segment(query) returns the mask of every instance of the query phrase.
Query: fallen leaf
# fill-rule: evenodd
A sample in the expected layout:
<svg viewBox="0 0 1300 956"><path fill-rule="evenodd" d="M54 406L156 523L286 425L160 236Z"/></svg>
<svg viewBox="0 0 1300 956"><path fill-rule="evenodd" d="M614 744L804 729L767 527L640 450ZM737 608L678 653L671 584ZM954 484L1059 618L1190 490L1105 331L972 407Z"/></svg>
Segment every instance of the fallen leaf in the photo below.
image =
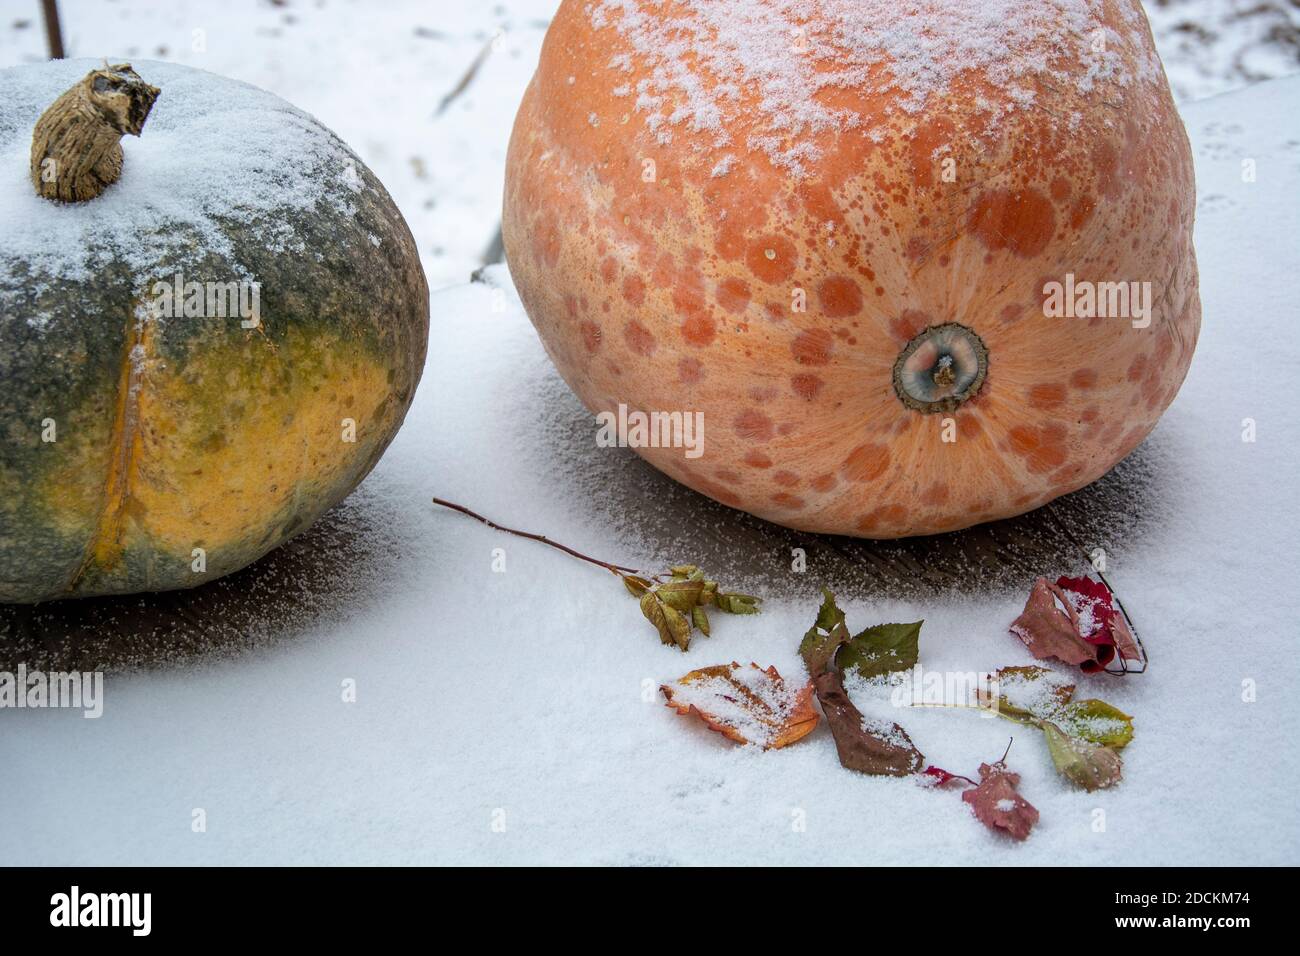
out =
<svg viewBox="0 0 1300 956"><path fill-rule="evenodd" d="M840 762L845 768L872 775L908 776L920 770L924 762L923 756L917 749L904 729L898 723L886 722L869 726L844 689L840 671L824 671L814 678L813 686L832 733Z"/></svg>
<svg viewBox="0 0 1300 956"><path fill-rule="evenodd" d="M1078 617L1078 629L1081 637L1091 642L1101 636L1107 636L1111 619L1115 613L1110 589L1102 582L1088 577L1062 577L1057 578L1056 586L1069 597Z"/></svg>
<svg viewBox="0 0 1300 956"><path fill-rule="evenodd" d="M1122 749L1132 740L1134 733L1132 717L1107 702L1098 699L1072 700L1063 707L1051 718L1067 735L1117 750Z"/></svg>
<svg viewBox="0 0 1300 956"><path fill-rule="evenodd" d="M1119 655L1125 660L1132 660L1141 661L1143 656L1134 635L1122 613L1117 613L1111 618L1110 627L1110 634Z"/></svg>
<svg viewBox="0 0 1300 956"><path fill-rule="evenodd" d="M932 765L925 768L921 775L934 779L934 787L943 787L954 781L960 781L973 786L977 786L976 782L962 775L952 773L936 766Z"/></svg>
<svg viewBox="0 0 1300 956"><path fill-rule="evenodd" d="M920 770L925 760L901 726L893 722L870 726L844 690L842 673L836 661L838 652L852 640L846 627L844 613L838 608L832 591L823 590L824 598L813 627L806 633L800 646L800 652L809 670L817 697L832 733L841 764L848 769L874 775L908 776Z"/></svg>
<svg viewBox="0 0 1300 956"><path fill-rule="evenodd" d="M1074 700L1076 686L1045 668L1034 666L1003 667L994 674L991 686L996 687L998 696L993 700L984 688L979 691L979 703L1000 715L1021 723L1039 727L1043 721L1052 721L1067 735L1120 750L1132 740L1134 733L1132 717L1107 702L1097 699Z"/></svg>
<svg viewBox="0 0 1300 956"><path fill-rule="evenodd" d="M1049 751L1059 772L1078 786L1090 792L1108 787L1118 782L1122 774L1122 760L1114 750L1096 743L1067 735L1054 723L1044 720L1041 725L1047 740Z"/></svg>
<svg viewBox="0 0 1300 956"><path fill-rule="evenodd" d="M633 597L640 598L652 587L652 583L646 579L637 575L627 574L619 575L626 588Z"/></svg>
<svg viewBox="0 0 1300 956"><path fill-rule="evenodd" d="M812 731L819 719L812 702L813 689L811 684L792 690L773 666L763 670L753 663L746 666L734 662L729 665L719 665L693 670L673 683L660 688L669 705L681 715L696 714L709 728L740 744L755 744L765 749L779 749L795 742Z"/></svg>
<svg viewBox="0 0 1300 956"><path fill-rule="evenodd" d="M1020 639L1037 659L1055 658L1069 664L1081 666L1085 671L1100 671L1114 656L1114 647L1108 635L1094 628L1094 615L1099 611L1092 596L1069 591L1040 577L1035 581L1024 609L1010 627L1011 632ZM1085 617L1080 616L1080 605L1084 610Z"/></svg>
<svg viewBox="0 0 1300 956"><path fill-rule="evenodd" d="M749 595L731 592L714 594L714 604L719 610L733 614L758 614L759 610L757 604L761 602L759 598Z"/></svg>
<svg viewBox="0 0 1300 956"><path fill-rule="evenodd" d="M852 637L840 651L837 657L837 662L843 671L857 670L860 676L867 678L915 667L919 654L919 636L923 621L907 624L881 624L869 628Z"/></svg>
<svg viewBox="0 0 1300 956"><path fill-rule="evenodd" d="M704 589L703 573L695 570L690 577L674 578L657 586L654 591L662 602L680 612L687 614L699 605Z"/></svg>
<svg viewBox="0 0 1300 956"><path fill-rule="evenodd" d="M662 643L678 646L683 652L689 648L690 630L691 625L686 617L679 611L661 600L656 591L648 591L640 598L640 608L644 616L656 627Z"/></svg>
<svg viewBox="0 0 1300 956"><path fill-rule="evenodd" d="M1040 817L1038 811L1017 792L1020 776L1011 772L1001 762L994 764L980 764L980 784L962 793L962 800L971 805L975 816L990 829L999 830L1018 840L1025 840Z"/></svg>
<svg viewBox="0 0 1300 956"><path fill-rule="evenodd" d="M995 710L999 715L1024 722L1024 718L1041 717L1057 712L1072 699L1076 685L1065 681L1047 668L1032 665L1004 667L995 672L991 684L999 695L994 699L983 686L977 691L980 706Z"/></svg>
<svg viewBox="0 0 1300 956"><path fill-rule="evenodd" d="M706 636L712 631L705 607L712 606L726 613L739 614L757 614L760 599L754 596L731 592L723 592L716 581L707 579L703 571L694 565L674 565L665 574L657 575L654 580L628 573L619 574L630 595L638 598L643 615L655 626L663 643L677 646L683 651L688 650L693 630L698 630Z"/></svg>

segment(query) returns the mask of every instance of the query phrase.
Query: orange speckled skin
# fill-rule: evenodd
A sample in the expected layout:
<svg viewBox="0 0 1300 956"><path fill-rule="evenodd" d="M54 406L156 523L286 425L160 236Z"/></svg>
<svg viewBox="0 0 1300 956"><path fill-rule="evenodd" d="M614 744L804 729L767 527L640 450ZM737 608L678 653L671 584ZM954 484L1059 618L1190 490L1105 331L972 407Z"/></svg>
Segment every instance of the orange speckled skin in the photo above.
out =
<svg viewBox="0 0 1300 956"><path fill-rule="evenodd" d="M612 95L611 58L632 55L631 83L641 74L636 52L611 25L594 30L581 0L565 0L548 32L538 69L519 111L509 150L503 228L509 266L524 304L560 374L591 410L704 411L704 455L690 460L681 449L637 449L654 466L703 494L777 523L805 530L884 538L942 532L1024 512L1097 479L1143 440L1176 394L1191 360L1201 321L1192 233L1195 192L1189 143L1163 76L1126 85L1104 81L1085 96L1072 84L1026 79L1035 101L993 122L977 104L1008 99L977 70L966 70L919 114L888 109L891 94L842 89L822 101L890 121L878 143L859 128L810 136L821 155L801 178L771 163L764 152L739 150L731 171L717 177L709 135L675 126L671 145L660 144L634 109L634 97ZM920 329L955 321L977 332L989 350L988 376L980 391L950 416L909 410L894 394L891 375L899 351ZM1079 281L1150 281L1154 300L1150 327L1136 329L1127 318L1046 318L1043 286L1070 273ZM728 129L737 140L762 131L762 112L753 108ZM944 181L940 155L955 159L955 182ZM1079 65L1048 55L1053 69L1077 73ZM795 289L806 290L807 310L792 310ZM655 182L643 181L646 159L655 161Z"/></svg>

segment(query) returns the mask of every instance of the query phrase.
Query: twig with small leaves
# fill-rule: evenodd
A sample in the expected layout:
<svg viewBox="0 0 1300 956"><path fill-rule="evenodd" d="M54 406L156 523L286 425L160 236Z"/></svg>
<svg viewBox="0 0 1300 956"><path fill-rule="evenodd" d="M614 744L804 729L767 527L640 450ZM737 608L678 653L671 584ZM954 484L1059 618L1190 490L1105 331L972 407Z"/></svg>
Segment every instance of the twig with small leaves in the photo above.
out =
<svg viewBox="0 0 1300 956"><path fill-rule="evenodd" d="M751 595L726 591L694 564L676 564L666 571L655 574L597 559L540 534L506 527L460 504L434 497L433 503L472 518L496 530L547 545L581 561L600 567L619 577L630 594L638 599L642 613L657 630L663 643L676 646L683 651L688 650L692 634L696 629L707 636L711 633L709 621L705 608L710 606L729 614L756 614L761 599Z"/></svg>

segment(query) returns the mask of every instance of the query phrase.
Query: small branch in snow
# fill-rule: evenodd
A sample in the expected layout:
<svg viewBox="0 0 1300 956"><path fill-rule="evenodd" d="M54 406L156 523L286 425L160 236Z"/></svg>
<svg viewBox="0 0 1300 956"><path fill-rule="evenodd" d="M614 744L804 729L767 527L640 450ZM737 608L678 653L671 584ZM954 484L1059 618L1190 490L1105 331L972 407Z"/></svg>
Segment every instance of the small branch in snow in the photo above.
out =
<svg viewBox="0 0 1300 956"><path fill-rule="evenodd" d="M466 507L434 496L432 502L438 505L458 512L474 519L492 528L512 535L542 543L559 550L571 556L603 568L620 577L624 574L641 574L641 570L621 566L590 557L572 548L552 540L543 535L505 527Z"/></svg>

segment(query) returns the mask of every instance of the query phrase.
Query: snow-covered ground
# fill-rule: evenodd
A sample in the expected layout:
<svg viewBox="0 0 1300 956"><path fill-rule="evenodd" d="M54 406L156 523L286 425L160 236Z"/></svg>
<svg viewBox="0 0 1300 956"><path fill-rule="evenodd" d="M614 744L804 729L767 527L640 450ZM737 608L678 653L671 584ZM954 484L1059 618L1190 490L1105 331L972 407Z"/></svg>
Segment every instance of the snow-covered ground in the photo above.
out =
<svg viewBox="0 0 1300 956"><path fill-rule="evenodd" d="M434 296L435 335L424 380L404 430L346 508L386 549L324 584L301 581L302 592L332 595L325 615L310 601L293 634L232 657L188 653L181 662L108 677L105 715L92 721L73 711L0 711L0 863L970 863L1295 863L1300 845L1294 782L1300 774L1295 553L1300 527L1295 468L1300 422L1284 400L1300 380L1300 347L1293 332L1300 261L1300 79L1289 78L1185 106L1201 190L1196 234L1204 309L1203 335L1186 385L1118 487L1142 514L1108 541L1111 570L1155 663L1145 677L1085 679L1081 687L1136 716L1119 786L1091 795L1065 786L1033 732L968 712L917 709L899 717L930 762L968 775L1017 737L1009 761L1043 819L1026 843L1014 846L979 827L957 795L842 770L826 727L781 752L737 747L666 708L654 688L700 665L753 660L799 677L798 641L815 614L818 584L842 563L827 539L813 539L806 574L791 573L789 552L740 534L737 516L663 480L627 451L595 447L593 423L552 370L502 270ZM428 503L433 493L469 504L505 523L544 532L611 561L653 567L731 546L731 565L751 571L736 583L768 598L760 617L723 619L685 655L661 645L615 579L538 545L507 537ZM924 618L920 662L928 669L975 671L1031 661L1006 628L1021 608L1032 570L1016 585L906 594L840 586L850 625ZM332 78L313 101L300 77L291 96L349 134L384 174L407 161L419 142L367 138L368 119L330 111ZM392 104L391 128L433 105L447 83L427 83L419 111L406 100ZM412 64L366 56L367 69L413 74ZM319 51L361 53L370 27L358 18L352 44ZM437 218L406 198L404 206L420 233ZM1258 440L1242 442L1245 418L1257 422ZM493 571L495 548L504 549L505 572Z"/></svg>
<svg viewBox="0 0 1300 956"><path fill-rule="evenodd" d="M462 283L480 264L497 231L505 150L515 109L531 74L556 0L275 0L59 0L68 56L166 59L231 76L272 91L317 117L351 145L389 188L417 238L432 288ZM1187 102L1265 79L1300 72L1300 6L1286 0L1145 0L1158 45L1177 97ZM0 67L44 59L47 50L37 2L7 3L0 18ZM472 69L472 78L452 97Z"/></svg>

